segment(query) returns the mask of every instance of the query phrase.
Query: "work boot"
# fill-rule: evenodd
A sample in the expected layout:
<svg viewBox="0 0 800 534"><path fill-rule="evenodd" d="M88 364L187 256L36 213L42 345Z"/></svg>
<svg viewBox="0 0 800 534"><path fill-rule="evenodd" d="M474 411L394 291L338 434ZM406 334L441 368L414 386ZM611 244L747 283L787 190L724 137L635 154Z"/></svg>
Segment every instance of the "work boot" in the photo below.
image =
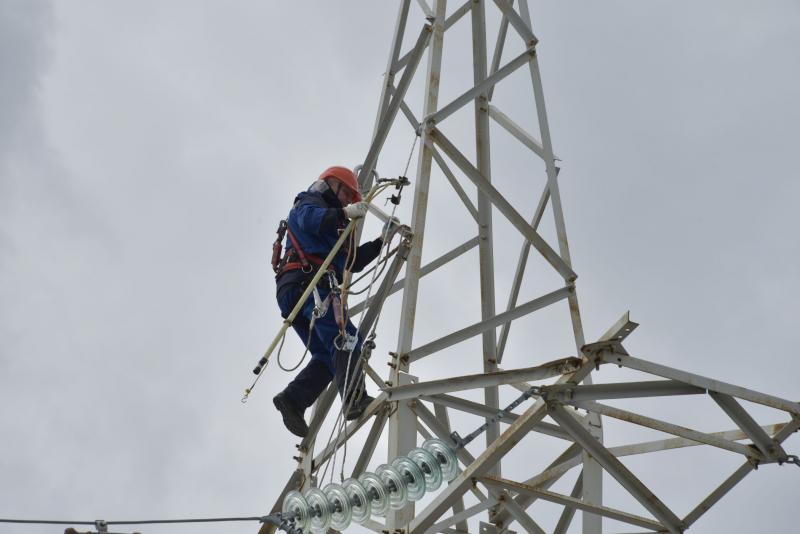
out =
<svg viewBox="0 0 800 534"><path fill-rule="evenodd" d="M285 392L281 392L273 398L273 403L276 408L282 415L284 426L293 434L299 437L305 437L308 433L308 427L301 412L296 408L294 404Z"/></svg>
<svg viewBox="0 0 800 534"><path fill-rule="evenodd" d="M363 393L361 397L353 402L347 411L346 416L346 420L351 421L359 418L363 414L364 410L368 407L371 402L375 400L374 398L365 393Z"/></svg>

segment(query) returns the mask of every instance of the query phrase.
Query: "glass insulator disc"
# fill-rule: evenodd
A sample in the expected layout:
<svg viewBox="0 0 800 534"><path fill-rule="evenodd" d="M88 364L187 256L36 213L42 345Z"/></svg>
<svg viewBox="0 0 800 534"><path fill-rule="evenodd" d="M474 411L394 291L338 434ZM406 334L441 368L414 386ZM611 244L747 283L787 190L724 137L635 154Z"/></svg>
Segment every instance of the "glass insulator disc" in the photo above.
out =
<svg viewBox="0 0 800 534"><path fill-rule="evenodd" d="M375 473L369 472L365 472L359 477L359 481L365 489L370 502L371 510L371 514L382 517L385 516L389 509L389 497L386 489L382 481Z"/></svg>
<svg viewBox="0 0 800 534"><path fill-rule="evenodd" d="M286 494L282 506L282 518L289 521L294 529L305 529L310 518L310 508L307 501L299 491L293 490Z"/></svg>
<svg viewBox="0 0 800 534"><path fill-rule="evenodd" d="M422 448L414 448L408 452L407 456L420 468L424 476L426 485L426 491L431 492L436 491L441 485L443 481L442 469L439 462L433 454Z"/></svg>
<svg viewBox="0 0 800 534"><path fill-rule="evenodd" d="M399 471L390 465L386 464L382 464L376 470L376 475L380 478L387 490L389 498L389 504L390 508L396 510L401 509L408 504L408 490L406 481Z"/></svg>
<svg viewBox="0 0 800 534"><path fill-rule="evenodd" d="M330 483L321 490L326 495L331 506L331 528L341 531L347 528L350 524L352 520L352 507L348 496L343 487L338 484Z"/></svg>
<svg viewBox="0 0 800 534"><path fill-rule="evenodd" d="M318 533L326 533L331 524L331 506L325 493L321 490L317 488L311 488L305 492L304 496L310 508L310 515L308 527L311 532Z"/></svg>
<svg viewBox="0 0 800 534"><path fill-rule="evenodd" d="M361 524L370 518L371 512L371 501L367 494L367 491L359 481L353 478L349 478L342 482L342 486L349 499L352 515L352 521Z"/></svg>
<svg viewBox="0 0 800 534"><path fill-rule="evenodd" d="M413 501L418 501L423 497L426 491L426 484L424 474L418 465L409 458L405 456L401 456L392 461L392 466L399 472L406 482L407 490L408 500Z"/></svg>
<svg viewBox="0 0 800 534"><path fill-rule="evenodd" d="M455 478L459 472L458 462L457 457L453 448L442 440L433 438L423 442L422 448L432 453L439 463L441 467L444 480L449 482Z"/></svg>

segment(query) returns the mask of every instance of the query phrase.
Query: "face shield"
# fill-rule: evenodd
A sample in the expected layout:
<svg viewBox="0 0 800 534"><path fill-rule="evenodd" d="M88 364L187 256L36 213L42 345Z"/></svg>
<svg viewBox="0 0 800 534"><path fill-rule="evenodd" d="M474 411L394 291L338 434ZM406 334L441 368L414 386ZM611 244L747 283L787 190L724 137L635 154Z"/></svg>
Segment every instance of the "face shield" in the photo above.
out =
<svg viewBox="0 0 800 534"><path fill-rule="evenodd" d="M322 180L317 180L310 185L309 189L308 187L308 192L313 192L321 194L326 192L330 190L330 188L326 181Z"/></svg>

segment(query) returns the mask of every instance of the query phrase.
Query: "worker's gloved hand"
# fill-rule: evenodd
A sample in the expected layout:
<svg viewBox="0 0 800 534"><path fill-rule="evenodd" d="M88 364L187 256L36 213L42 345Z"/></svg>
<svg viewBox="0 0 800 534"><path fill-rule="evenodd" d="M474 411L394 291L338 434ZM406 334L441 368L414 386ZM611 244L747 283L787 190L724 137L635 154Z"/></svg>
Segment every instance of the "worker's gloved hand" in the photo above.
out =
<svg viewBox="0 0 800 534"><path fill-rule="evenodd" d="M391 241L395 233L400 229L401 225L400 220L396 217L391 217L385 224L382 230L381 234L381 238L384 243Z"/></svg>
<svg viewBox="0 0 800 534"><path fill-rule="evenodd" d="M353 219L363 218L366 214L368 210L367 203L363 201L359 201L348 205L343 208L343 211L346 217L352 220Z"/></svg>

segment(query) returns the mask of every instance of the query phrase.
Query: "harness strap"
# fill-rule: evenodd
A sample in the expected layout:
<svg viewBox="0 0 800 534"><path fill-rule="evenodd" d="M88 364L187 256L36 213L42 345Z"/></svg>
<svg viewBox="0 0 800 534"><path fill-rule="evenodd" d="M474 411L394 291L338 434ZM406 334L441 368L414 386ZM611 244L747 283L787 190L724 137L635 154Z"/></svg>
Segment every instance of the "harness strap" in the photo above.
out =
<svg viewBox="0 0 800 534"><path fill-rule="evenodd" d="M304 252L300 246L293 233L287 224L287 233L290 239L293 248L295 252L299 258L302 268L305 270L309 268L309 263L307 258ZM317 265L322 263L321 259Z"/></svg>

